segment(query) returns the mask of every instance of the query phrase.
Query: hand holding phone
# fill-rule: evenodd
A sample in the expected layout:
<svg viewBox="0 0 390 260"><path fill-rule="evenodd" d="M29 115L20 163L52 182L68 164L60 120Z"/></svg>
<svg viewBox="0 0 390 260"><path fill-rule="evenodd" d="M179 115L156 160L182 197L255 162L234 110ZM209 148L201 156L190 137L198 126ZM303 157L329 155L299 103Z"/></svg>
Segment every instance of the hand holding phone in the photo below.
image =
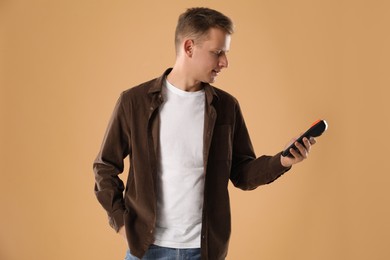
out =
<svg viewBox="0 0 390 260"><path fill-rule="evenodd" d="M309 139L311 138L309 137L317 137L321 135L322 135L323 132L327 130L328 126L327 122L324 120L317 120L317 121L313 123L311 127L304 133L292 144L282 152L282 156L286 157L287 156L291 157L290 149L292 148L297 150L297 149L294 144L296 142L298 142L304 145L303 142L303 138L305 137Z"/></svg>

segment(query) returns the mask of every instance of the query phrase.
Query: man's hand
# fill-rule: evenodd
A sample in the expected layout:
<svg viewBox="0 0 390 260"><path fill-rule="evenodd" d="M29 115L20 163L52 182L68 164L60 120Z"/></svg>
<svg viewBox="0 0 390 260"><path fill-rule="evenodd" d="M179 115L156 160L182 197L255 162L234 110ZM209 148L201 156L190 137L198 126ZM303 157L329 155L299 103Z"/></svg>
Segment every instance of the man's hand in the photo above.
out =
<svg viewBox="0 0 390 260"><path fill-rule="evenodd" d="M290 167L294 164L298 163L306 159L307 159L308 156L310 152L311 146L315 144L316 142L315 138L311 137L310 140L306 138L303 138L303 141L304 145L300 144L300 143L295 141L294 145L298 148L298 151L292 148L290 150L292 157L287 157L281 156L281 164L285 167ZM291 143L286 146L287 149Z"/></svg>
<svg viewBox="0 0 390 260"><path fill-rule="evenodd" d="M125 228L125 226L123 226L119 229L118 234L119 234L127 241L126 233Z"/></svg>

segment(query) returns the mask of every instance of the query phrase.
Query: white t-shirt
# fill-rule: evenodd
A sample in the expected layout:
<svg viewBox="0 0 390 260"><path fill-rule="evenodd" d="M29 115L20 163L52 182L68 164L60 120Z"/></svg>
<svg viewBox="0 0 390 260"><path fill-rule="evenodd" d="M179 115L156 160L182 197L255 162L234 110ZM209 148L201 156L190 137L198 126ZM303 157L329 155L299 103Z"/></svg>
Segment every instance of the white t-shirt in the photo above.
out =
<svg viewBox="0 0 390 260"><path fill-rule="evenodd" d="M158 175L159 181L158 207L155 240L154 244L165 247L180 248L200 248L200 242L204 187L203 144L205 98L204 90L193 92L183 91L175 87L166 80L162 91L164 102L160 109L160 118L159 171Z"/></svg>

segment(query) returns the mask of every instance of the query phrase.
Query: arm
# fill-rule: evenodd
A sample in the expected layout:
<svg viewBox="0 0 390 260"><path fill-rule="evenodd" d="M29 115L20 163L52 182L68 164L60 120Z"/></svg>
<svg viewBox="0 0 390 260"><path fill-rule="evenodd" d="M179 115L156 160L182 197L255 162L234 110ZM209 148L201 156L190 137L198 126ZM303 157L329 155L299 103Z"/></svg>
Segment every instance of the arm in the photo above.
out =
<svg viewBox="0 0 390 260"><path fill-rule="evenodd" d="M102 144L101 148L93 165L95 176L95 194L98 200L108 214L110 226L118 232L119 230L124 224L123 216L125 209L123 197L124 185L118 175L123 172L124 165L123 160L130 152L130 144L131 137L129 128L127 124L125 111L123 108L123 95L118 100L107 128Z"/></svg>
<svg viewBox="0 0 390 260"><path fill-rule="evenodd" d="M271 156L264 155L257 158L254 152L247 128L242 115L238 102L237 102L235 114L235 118L233 138L233 151L231 176L230 178L235 186L244 190L249 190L257 188L260 185L271 183L291 168L291 165L282 165L280 157L281 153Z"/></svg>
<svg viewBox="0 0 390 260"><path fill-rule="evenodd" d="M310 140L303 138L304 146L297 142L295 144L299 151L292 149L290 151L293 157L284 157L279 153L273 156L268 156L264 155L258 158L256 158L244 120L242 114L238 105L237 105L234 131L233 150L233 159L231 180L235 186L245 190L249 190L257 188L260 185L271 183L287 171L291 169L292 165L301 162L307 158L310 152L311 146L315 144L316 142L314 138L310 138Z"/></svg>

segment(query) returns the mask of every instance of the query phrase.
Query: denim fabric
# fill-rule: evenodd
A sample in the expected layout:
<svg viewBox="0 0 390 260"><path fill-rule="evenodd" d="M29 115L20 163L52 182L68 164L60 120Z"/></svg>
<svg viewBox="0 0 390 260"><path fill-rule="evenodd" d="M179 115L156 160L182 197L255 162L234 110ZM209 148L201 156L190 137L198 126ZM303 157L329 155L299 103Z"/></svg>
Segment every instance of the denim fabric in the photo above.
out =
<svg viewBox="0 0 390 260"><path fill-rule="evenodd" d="M188 249L183 249L169 248L153 245L152 244L142 259L143 260L200 260L201 258L201 253L200 248ZM131 254L129 250L127 252L124 260L140 260L140 259L132 255Z"/></svg>

